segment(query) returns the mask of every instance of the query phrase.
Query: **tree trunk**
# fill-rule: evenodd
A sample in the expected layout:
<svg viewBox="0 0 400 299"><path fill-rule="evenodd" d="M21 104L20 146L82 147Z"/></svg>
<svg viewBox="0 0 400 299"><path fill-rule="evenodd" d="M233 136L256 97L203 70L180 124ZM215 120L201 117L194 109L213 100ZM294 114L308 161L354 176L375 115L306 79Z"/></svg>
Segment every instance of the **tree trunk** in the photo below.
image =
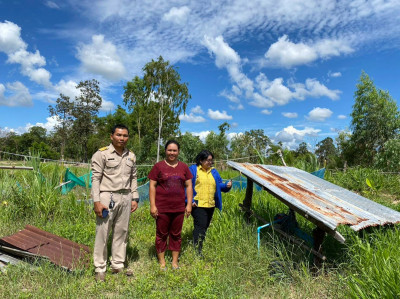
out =
<svg viewBox="0 0 400 299"><path fill-rule="evenodd" d="M159 128L158 132L157 149L157 162L159 162L159 157L160 145L161 131L162 119L161 121L162 113L161 109L159 109Z"/></svg>
<svg viewBox="0 0 400 299"><path fill-rule="evenodd" d="M141 148L141 119L139 115L138 122L138 130L139 144L139 148Z"/></svg>

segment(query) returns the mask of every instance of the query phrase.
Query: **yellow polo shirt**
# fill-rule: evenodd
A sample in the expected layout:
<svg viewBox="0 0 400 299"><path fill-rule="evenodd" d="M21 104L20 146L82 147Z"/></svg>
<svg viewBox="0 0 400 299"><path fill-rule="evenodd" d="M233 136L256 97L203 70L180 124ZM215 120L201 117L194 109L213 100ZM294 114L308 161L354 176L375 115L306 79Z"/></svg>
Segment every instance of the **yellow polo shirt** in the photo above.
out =
<svg viewBox="0 0 400 299"><path fill-rule="evenodd" d="M214 195L216 191L216 183L211 171L213 167L205 171L200 164L197 168L197 176L195 184L195 189L197 193L194 199L198 200L198 207L203 207L210 208L215 207Z"/></svg>

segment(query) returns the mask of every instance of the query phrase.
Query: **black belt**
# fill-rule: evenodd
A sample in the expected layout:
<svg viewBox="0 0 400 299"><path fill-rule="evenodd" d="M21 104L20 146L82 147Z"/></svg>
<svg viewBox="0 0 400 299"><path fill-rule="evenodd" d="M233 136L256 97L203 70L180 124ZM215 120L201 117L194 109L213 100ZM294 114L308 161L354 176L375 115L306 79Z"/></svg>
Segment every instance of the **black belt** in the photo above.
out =
<svg viewBox="0 0 400 299"><path fill-rule="evenodd" d="M130 190L125 189L121 189L116 191L111 191L112 193L123 194L128 194L132 191Z"/></svg>

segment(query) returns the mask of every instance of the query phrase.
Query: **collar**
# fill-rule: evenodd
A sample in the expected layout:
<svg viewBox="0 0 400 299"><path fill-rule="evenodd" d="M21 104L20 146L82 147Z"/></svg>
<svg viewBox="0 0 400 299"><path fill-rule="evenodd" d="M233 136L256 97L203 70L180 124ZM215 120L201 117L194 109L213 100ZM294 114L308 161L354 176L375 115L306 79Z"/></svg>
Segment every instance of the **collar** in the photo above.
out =
<svg viewBox="0 0 400 299"><path fill-rule="evenodd" d="M109 148L109 150L111 153L114 152L118 154L116 151L116 150L112 143L110 143ZM123 156L130 151L125 147L123 151L122 156Z"/></svg>
<svg viewBox="0 0 400 299"><path fill-rule="evenodd" d="M214 167L210 167L207 171L200 165L202 164L198 165L198 170L201 170L205 172L210 173Z"/></svg>

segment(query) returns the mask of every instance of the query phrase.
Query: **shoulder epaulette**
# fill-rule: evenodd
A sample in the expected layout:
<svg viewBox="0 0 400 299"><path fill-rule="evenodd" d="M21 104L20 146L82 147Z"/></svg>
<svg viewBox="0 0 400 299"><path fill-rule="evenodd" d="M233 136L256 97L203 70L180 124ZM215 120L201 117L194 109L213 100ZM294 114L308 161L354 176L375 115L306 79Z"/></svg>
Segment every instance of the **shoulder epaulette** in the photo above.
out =
<svg viewBox="0 0 400 299"><path fill-rule="evenodd" d="M104 151L108 149L107 145L106 147L103 147L98 150L100 151Z"/></svg>

